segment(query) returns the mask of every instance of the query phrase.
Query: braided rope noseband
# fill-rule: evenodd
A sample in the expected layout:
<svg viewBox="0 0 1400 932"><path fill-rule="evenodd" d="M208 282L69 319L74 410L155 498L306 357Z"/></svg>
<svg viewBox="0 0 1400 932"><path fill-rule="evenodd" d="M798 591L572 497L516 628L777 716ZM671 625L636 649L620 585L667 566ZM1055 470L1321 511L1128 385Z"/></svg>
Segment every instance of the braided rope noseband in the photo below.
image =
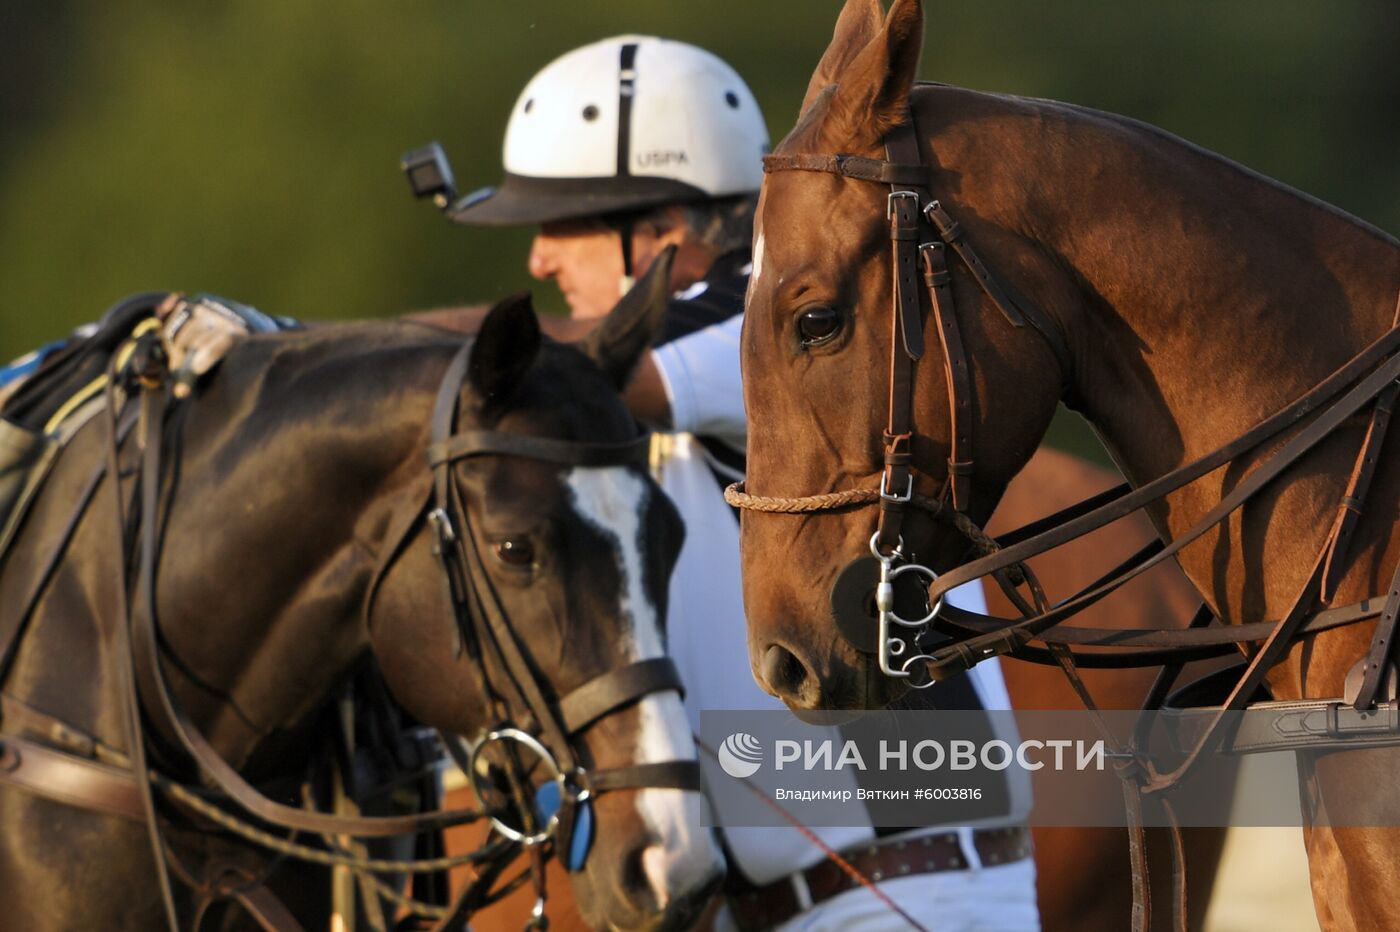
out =
<svg viewBox="0 0 1400 932"><path fill-rule="evenodd" d="M746 491L743 481L731 484L724 491L724 499L731 507L771 514L803 514L837 510L848 507L859 507L879 503L880 491L874 488L849 490L790 498L753 495ZM947 522L969 540L981 554L987 555L1000 550L1000 544L963 513L945 508L942 500L913 492L909 504Z"/></svg>

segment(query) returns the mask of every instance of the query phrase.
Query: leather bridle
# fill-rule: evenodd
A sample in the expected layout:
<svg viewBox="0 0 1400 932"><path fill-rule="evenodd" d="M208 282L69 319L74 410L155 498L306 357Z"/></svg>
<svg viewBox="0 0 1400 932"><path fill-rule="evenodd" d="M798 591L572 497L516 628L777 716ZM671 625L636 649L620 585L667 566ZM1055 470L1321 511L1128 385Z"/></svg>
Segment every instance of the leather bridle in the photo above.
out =
<svg viewBox="0 0 1400 932"><path fill-rule="evenodd" d="M498 723L468 752L455 736L442 735L449 751L483 798L483 781L502 775L477 764L485 747L496 745L514 765L505 768L520 825L507 824L499 810L449 810L402 816L348 816L297 809L267 797L224 761L189 719L165 679L154 605L155 574L160 548L163 426L169 397L168 375L157 339L139 338L125 379L110 378L138 393L139 416L120 419L110 399L108 456L88 485L93 491L104 477L120 476L120 442L134 429L140 445L138 552L133 556L123 544L121 606L113 637L127 725L128 754L91 741L60 740L83 732L10 699L3 708L7 718L20 715L55 738L57 747L9 735L0 736L0 782L71 805L145 822L155 856L166 917L172 932L179 926L169 873L188 880L192 874L166 842L155 802L157 792L208 818L210 809L199 797L146 762L147 723L178 744L228 804L260 822L295 833L372 838L431 832L486 816L509 841L491 843L475 856L455 860L488 862L476 882L467 883L433 928L437 932L461 932L472 912L493 899L492 883L522 848L529 854L537 898L533 921L543 927L544 863L550 841L571 834L578 814L599 793L646 787L700 791L699 764L694 758L593 770L582 765L575 742L591 725L655 692L683 691L674 662L665 657L635 662L596 677L556 701L538 679L488 575L453 464L472 457L507 456L578 466L646 465L647 436L618 443L589 443L487 431L452 432L472 343L463 346L446 370L435 403L428 459L432 480L395 519L363 605L367 622L381 581L426 520L432 526L435 553L443 567L462 649L471 653L483 692L493 700ZM289 932L301 928L265 887L245 879L204 892L238 900L266 930ZM530 751L559 789L557 810L538 825L520 751ZM127 526L121 484L111 481L120 527ZM487 670L492 662L505 674L505 689L498 688ZM93 497L86 492L69 527L74 526Z"/></svg>
<svg viewBox="0 0 1400 932"><path fill-rule="evenodd" d="M1331 602L1348 566L1351 541L1365 505L1400 386L1400 300L1391 329L1299 399L1210 454L1135 489L1125 484L989 542L965 515L972 472L972 385L953 309L945 246L953 248L978 284L1014 328L1030 323L1054 353L1066 383L1072 373L1067 344L1051 319L998 280L967 241L959 224L922 188L928 177L911 114L885 138L887 160L845 155L779 154L765 157L765 172L812 171L891 187L886 209L892 246L893 292L888 425L883 435L884 467L879 488L788 498L751 495L740 482L725 491L730 505L764 512L811 513L879 502L880 516L869 549L880 565L876 596L877 646L880 670L922 688L993 656L1005 655L1061 665L1120 761L1134 872L1134 930L1146 930L1151 921L1141 810L1144 795L1164 794L1180 782L1208 748L1225 740L1234 749L1249 750L1245 742L1226 735L1227 714L1248 708L1266 676L1303 634L1379 617L1369 650L1348 675L1345 697L1288 704L1315 709L1334 722L1357 718L1357 724L1293 742L1296 747L1328 748L1400 743L1400 733L1366 726L1378 707L1396 716L1397 623L1400 619L1400 565L1386 594L1334 609ZM1054 627L1174 554L1225 519L1352 416L1370 406L1370 420L1329 534L1289 611L1278 621L1214 628L1214 614L1203 604L1188 628L1122 632ZM1097 717L1097 707L1077 672L1078 666L1162 666L1143 711L1160 709L1186 661L1229 653L1246 642L1260 642L1224 702L1214 708L1178 767L1160 773L1145 754L1142 733L1122 744ZM1264 448L1273 440L1279 447L1197 523L1166 544L1156 540L1080 592L1051 606L1030 574L1030 600L1016 594L1008 574L1026 571L1023 562L1143 508L1233 460ZM922 310L914 277L920 213L937 235L917 246L932 314L943 349L951 418L950 454L942 492L935 500L914 493L911 421L914 364L923 356ZM951 522L986 554L941 574L906 559L898 529L909 508L919 508ZM1005 619L959 610L943 601L949 590L992 574L1024 617ZM928 615L907 619L895 613L895 581L907 573L927 580ZM1184 929L1184 863L1178 834L1173 848L1178 928ZM954 640L918 655L909 650L936 630ZM1070 645L1123 648L1120 652L1072 653ZM863 649L838 616L838 628L859 649ZM894 625L913 630L913 636L892 634ZM1298 715L1295 707L1274 714Z"/></svg>
<svg viewBox="0 0 1400 932"><path fill-rule="evenodd" d="M941 595L921 618L903 618L895 609L895 583L906 575L921 577L926 587L938 579L936 571L907 559L901 531L909 511L919 508L945 520L985 551L995 546L968 515L974 467L973 448L974 401L970 371L954 303L947 253L951 247L1010 325L1020 330L1029 324L1050 347L1067 382L1071 361L1066 342L1051 318L1020 300L992 274L946 209L925 190L927 177L912 116L886 135L887 160L845 155L784 154L764 157L764 172L813 171L891 187L886 203L892 261L892 301L887 420L882 436L883 468L878 490L792 498L753 496L738 482L725 492L730 505L760 511L821 511L878 501L880 512L869 550L880 566L875 592L877 631L874 651L884 675L908 680L916 689L931 686L935 679L922 675L922 665L933 656L912 652L943 610ZM925 306L920 293L925 293L942 352L949 404L949 454L941 492L935 499L916 494L913 457L915 368L925 351ZM1025 580L1028 572L1021 566L1014 568L1012 579ZM849 569L861 570L868 559L861 557Z"/></svg>

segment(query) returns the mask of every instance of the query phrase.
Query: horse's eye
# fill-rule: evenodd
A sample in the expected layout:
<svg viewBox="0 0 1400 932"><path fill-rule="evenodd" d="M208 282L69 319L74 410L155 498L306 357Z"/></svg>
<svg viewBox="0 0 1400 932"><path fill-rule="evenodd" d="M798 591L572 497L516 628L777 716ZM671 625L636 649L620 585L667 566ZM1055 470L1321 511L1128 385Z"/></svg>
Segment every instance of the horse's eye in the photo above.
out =
<svg viewBox="0 0 1400 932"><path fill-rule="evenodd" d="M822 306L806 309L797 318L797 328L802 344L809 347L817 346L828 342L840 333L843 321L841 315L833 308Z"/></svg>
<svg viewBox="0 0 1400 932"><path fill-rule="evenodd" d="M523 568L531 566L536 558L533 545L527 538L508 539L497 542L493 545L493 551L497 559L508 566L516 568Z"/></svg>

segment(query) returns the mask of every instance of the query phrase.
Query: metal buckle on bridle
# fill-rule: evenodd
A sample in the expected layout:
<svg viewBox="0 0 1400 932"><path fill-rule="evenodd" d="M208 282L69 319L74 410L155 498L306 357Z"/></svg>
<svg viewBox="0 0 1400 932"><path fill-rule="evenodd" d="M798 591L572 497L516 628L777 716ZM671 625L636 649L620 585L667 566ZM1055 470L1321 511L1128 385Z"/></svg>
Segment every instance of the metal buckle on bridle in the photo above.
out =
<svg viewBox="0 0 1400 932"><path fill-rule="evenodd" d="M893 218L895 210L896 199L903 198L909 198L913 200L915 214L917 215L919 208L919 194L911 190L901 190L893 192L888 195L886 209L886 219L888 220Z"/></svg>
<svg viewBox="0 0 1400 932"><path fill-rule="evenodd" d="M914 479L912 470L907 477L906 491L902 494L892 494L887 491L889 474L887 470L881 476L879 496L882 501L900 504L906 504L912 501L914 486ZM901 547L896 547L898 553ZM880 556L877 552L876 557Z"/></svg>
<svg viewBox="0 0 1400 932"><path fill-rule="evenodd" d="M458 539L449 513L443 508L439 506L430 510L427 515L427 519L434 532L434 554L440 556L445 552L447 545L454 544Z"/></svg>

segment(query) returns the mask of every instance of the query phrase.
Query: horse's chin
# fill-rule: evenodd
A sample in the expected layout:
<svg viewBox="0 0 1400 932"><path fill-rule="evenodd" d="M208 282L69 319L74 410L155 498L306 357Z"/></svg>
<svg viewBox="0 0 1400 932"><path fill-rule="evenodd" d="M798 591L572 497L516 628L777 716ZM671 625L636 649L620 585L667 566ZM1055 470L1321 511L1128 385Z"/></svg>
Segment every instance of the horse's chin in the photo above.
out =
<svg viewBox="0 0 1400 932"><path fill-rule="evenodd" d="M660 910L639 909L637 905L617 895L603 898L578 895L578 900L584 920L590 928L604 932L677 932L695 928L723 881L723 872L716 870L711 881L685 895L675 898Z"/></svg>

